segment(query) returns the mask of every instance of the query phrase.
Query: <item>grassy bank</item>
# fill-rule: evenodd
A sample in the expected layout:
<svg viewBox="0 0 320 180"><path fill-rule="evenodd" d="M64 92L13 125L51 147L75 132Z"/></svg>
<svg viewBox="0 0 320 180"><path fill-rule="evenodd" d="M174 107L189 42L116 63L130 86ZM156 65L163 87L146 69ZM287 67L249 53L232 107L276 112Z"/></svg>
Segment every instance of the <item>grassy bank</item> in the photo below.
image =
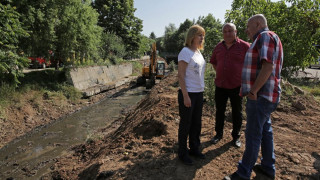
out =
<svg viewBox="0 0 320 180"><path fill-rule="evenodd" d="M23 106L28 101L33 103L35 108L41 111L41 101L46 100L56 102L60 104L64 104L63 101L70 101L76 103L82 97L82 93L66 82L65 70L57 71L51 69L47 69L42 71L34 71L27 73L21 78L19 80L21 83L18 88L16 88L7 84L3 84L0 88L0 117L5 118L6 114L5 110L9 107L18 109Z"/></svg>

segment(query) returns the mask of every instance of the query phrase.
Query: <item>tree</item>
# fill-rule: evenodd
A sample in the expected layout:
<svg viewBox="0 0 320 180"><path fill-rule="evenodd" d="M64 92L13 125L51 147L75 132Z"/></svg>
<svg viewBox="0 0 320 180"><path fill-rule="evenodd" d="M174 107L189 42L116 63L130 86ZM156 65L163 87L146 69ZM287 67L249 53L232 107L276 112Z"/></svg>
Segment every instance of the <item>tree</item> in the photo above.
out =
<svg viewBox="0 0 320 180"><path fill-rule="evenodd" d="M154 32L151 32L149 38L155 40L156 38L156 36Z"/></svg>
<svg viewBox="0 0 320 180"><path fill-rule="evenodd" d="M106 59L112 59L115 57L123 57L126 55L125 46L121 38L115 34L111 33L103 33L102 37L102 41L103 45L102 46L103 54L103 58Z"/></svg>
<svg viewBox="0 0 320 180"><path fill-rule="evenodd" d="M18 82L19 84L18 77L23 76L22 69L28 65L28 60L20 55L18 51L19 51L18 46L19 38L28 36L27 32L23 29L19 20L19 14L9 4L5 5L0 4L0 63L0 84L7 83L17 86Z"/></svg>
<svg viewBox="0 0 320 180"><path fill-rule="evenodd" d="M103 27L104 32L108 32L113 33L122 38L123 41L126 46L127 53L131 53L131 55L137 55L139 48L140 38L140 34L142 31L142 20L134 16L135 9L133 6L133 0L96 0L92 2L92 6L96 9L99 15L99 23L98 21L99 26Z"/></svg>
<svg viewBox="0 0 320 180"><path fill-rule="evenodd" d="M150 54L152 43L155 42L155 39L152 39L147 37L143 35L141 37L141 41L139 45L139 54L144 55L148 54L149 52ZM158 51L158 48L156 45L157 49Z"/></svg>
<svg viewBox="0 0 320 180"><path fill-rule="evenodd" d="M277 33L282 41L284 52L283 75L289 76L300 68L304 68L318 56L316 49L312 46L315 44L319 44L320 11L319 0L306 0L302 1L296 0L291 0L276 2L271 2L264 0L255 1L249 0L234 0L232 4L232 9L226 13L227 21L235 23L237 27L239 36L245 40L246 36L244 32L248 18L255 14L264 14L268 21L268 25L269 29ZM290 4L287 6L286 2Z"/></svg>
<svg viewBox="0 0 320 180"><path fill-rule="evenodd" d="M74 55L75 58L83 61L87 59L93 58L93 60L98 60L98 48L100 45L102 29L97 25L98 19L98 15L94 9L92 8L89 0L71 0L67 1L61 0L57 2L58 18L60 21L59 25L56 28L57 41L56 42L56 50L60 58L72 57Z"/></svg>
<svg viewBox="0 0 320 180"><path fill-rule="evenodd" d="M205 17L199 17L197 24L201 25L205 30L206 31L205 40L205 45L203 55L205 59L209 59L211 56L212 52L215 47L222 39L222 25L220 21L220 20L214 18L212 14L209 14Z"/></svg>
<svg viewBox="0 0 320 180"><path fill-rule="evenodd" d="M19 1L12 1L12 6L16 6L17 10L21 15L20 20L24 27L29 33L31 35L25 38L21 38L19 45L24 51L28 56L34 56L38 57L43 56L48 56L48 50L53 50L54 46L53 44L57 38L54 30L55 28L56 22L59 22L57 18L56 19L57 11L51 1L47 0L38 0L32 1L23 0Z"/></svg>
<svg viewBox="0 0 320 180"><path fill-rule="evenodd" d="M32 1L24 0L19 1L13 1L12 4L17 7L17 11L22 14L21 21L23 25L30 33L30 37L24 38L20 40L20 46L28 56L40 56L49 57L48 50L52 50L54 52L55 58L66 62L67 59L73 59L73 57L77 58L81 60L92 58L95 60L98 58L98 47L100 46L100 42L102 29L97 25L98 19L98 15L95 10L91 7L91 0L36 0Z"/></svg>
<svg viewBox="0 0 320 180"><path fill-rule="evenodd" d="M194 22L189 20L190 19L186 19L183 23L182 22L177 30L175 26L175 25L170 23L165 29L164 42L164 51L170 54L178 54L183 47L184 47L184 43L187 30L194 24Z"/></svg>

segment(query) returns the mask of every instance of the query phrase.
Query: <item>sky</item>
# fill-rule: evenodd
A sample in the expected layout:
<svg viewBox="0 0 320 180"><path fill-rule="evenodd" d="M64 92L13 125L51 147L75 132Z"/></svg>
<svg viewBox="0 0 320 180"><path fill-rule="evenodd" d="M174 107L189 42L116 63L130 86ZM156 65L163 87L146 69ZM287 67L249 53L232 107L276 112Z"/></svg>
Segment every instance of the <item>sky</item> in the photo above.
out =
<svg viewBox="0 0 320 180"><path fill-rule="evenodd" d="M142 34L148 37L150 36L151 32L155 32L156 37L160 37L164 35L165 27L171 23L175 24L176 28L179 28L180 24L184 22L186 19L193 20L193 19L197 20L199 16L206 16L210 13L217 19L224 23L224 16L227 10L231 10L231 5L233 0L199 0L201 1L193 0L134 0L134 8L136 8L135 15L137 17L143 21L143 29Z"/></svg>

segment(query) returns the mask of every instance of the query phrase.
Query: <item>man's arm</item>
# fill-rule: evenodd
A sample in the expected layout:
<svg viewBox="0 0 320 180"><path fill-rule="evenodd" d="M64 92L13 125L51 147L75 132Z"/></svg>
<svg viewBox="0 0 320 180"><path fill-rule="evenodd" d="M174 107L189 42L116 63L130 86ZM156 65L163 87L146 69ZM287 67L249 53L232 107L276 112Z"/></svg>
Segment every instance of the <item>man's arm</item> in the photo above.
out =
<svg viewBox="0 0 320 180"><path fill-rule="evenodd" d="M262 60L262 67L260 72L252 87L251 88L250 93L248 95L249 98L255 100L257 99L257 93L260 89L266 82L270 76L273 70L273 64L266 61L267 60Z"/></svg>

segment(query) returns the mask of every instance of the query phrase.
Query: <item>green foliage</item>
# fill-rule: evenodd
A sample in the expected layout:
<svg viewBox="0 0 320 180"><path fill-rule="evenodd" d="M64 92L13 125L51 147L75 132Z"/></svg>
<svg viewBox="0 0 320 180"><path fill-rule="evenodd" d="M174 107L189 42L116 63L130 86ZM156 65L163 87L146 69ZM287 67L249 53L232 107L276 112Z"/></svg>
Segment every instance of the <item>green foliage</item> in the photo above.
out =
<svg viewBox="0 0 320 180"><path fill-rule="evenodd" d="M174 54L178 54L183 47L184 47L184 43L187 30L195 23L193 22L188 19L186 19L180 26L177 30L174 25L175 24L170 24L168 25L170 26L166 27L164 39L164 51L168 53Z"/></svg>
<svg viewBox="0 0 320 180"><path fill-rule="evenodd" d="M208 16L204 17L199 17L197 24L201 25L205 30L206 31L205 40L205 45L203 55L205 59L209 59L211 56L212 52L215 47L222 39L222 25L220 21L220 20L214 18L212 14L208 14Z"/></svg>
<svg viewBox="0 0 320 180"><path fill-rule="evenodd" d="M216 75L214 70L212 66L208 64L207 65L205 73L205 87L204 96L207 100L207 101L210 106L214 106L215 104L215 86L214 82L215 76Z"/></svg>
<svg viewBox="0 0 320 180"><path fill-rule="evenodd" d="M59 57L66 59L67 57L71 57L75 59L78 59L83 62L86 59L92 59L97 62L98 58L98 48L100 44L102 29L101 27L97 26L98 19L98 15L95 11L91 6L89 0L84 1L80 0L71 0L67 1L61 0L57 7L59 10L58 15L60 22L56 32L57 36L56 50Z"/></svg>
<svg viewBox="0 0 320 180"><path fill-rule="evenodd" d="M40 71L35 71L27 73L25 75L21 80L21 86L18 88L19 92L27 92L32 90L37 91L41 91L42 93L49 92L61 93L65 97L70 100L74 102L80 99L82 96L81 92L79 91L74 87L70 85L65 81L67 81L66 76L66 72L64 71L60 71L52 70L46 69L48 70Z"/></svg>
<svg viewBox="0 0 320 180"><path fill-rule="evenodd" d="M151 49L152 43L156 41L154 40L149 38L143 35L141 37L141 41L139 47L138 55L140 56L147 55L145 54L150 53Z"/></svg>
<svg viewBox="0 0 320 180"><path fill-rule="evenodd" d="M18 78L23 75L22 73L22 69L27 66L29 61L25 58L20 56L17 52L19 39L21 37L25 37L28 35L25 30L21 27L21 23L19 21L19 14L9 5L4 5L0 4L0 63L0 84L7 83L11 84L16 87L19 83Z"/></svg>
<svg viewBox="0 0 320 180"><path fill-rule="evenodd" d="M0 4L0 49L4 51L12 50L16 50L19 42L19 37L23 37L28 35L26 31L21 27L21 24L19 20L20 14L16 12L14 8L9 5L4 5Z"/></svg>
<svg viewBox="0 0 320 180"><path fill-rule="evenodd" d="M156 38L156 36L154 32L151 32L149 38L155 40Z"/></svg>
<svg viewBox="0 0 320 180"><path fill-rule="evenodd" d="M48 49L54 51L54 58L67 64L67 59L71 59L71 65L75 59L83 60L86 59L91 59L96 60L98 59L101 36L102 29L97 25L98 19L98 14L91 6L91 0L40 0L32 1L22 0L20 1L13 1L12 4L17 7L17 11L22 15L21 20L25 27L30 33L30 37L21 39L20 46L28 56L43 57L49 57Z"/></svg>
<svg viewBox="0 0 320 180"><path fill-rule="evenodd" d="M161 39L157 39L157 47L163 52L161 56L170 56L175 55L177 56L180 51L184 46L185 37L188 30L193 24L198 24L204 28L206 32L205 41L205 45L203 53L204 58L207 59L211 57L212 50L216 45L222 38L222 33L221 31L222 25L220 21L214 18L212 14L208 14L207 16L200 16L196 22L191 20L187 19L182 23L180 25L178 29L176 28L174 24L170 23L165 29L165 36Z"/></svg>
<svg viewBox="0 0 320 180"><path fill-rule="evenodd" d="M0 50L0 84L4 83L8 83L13 85L16 86L20 83L18 79L19 77L23 76L22 69L27 66L28 66L29 62L29 60L23 57L21 57L14 53L10 51L5 52L5 51Z"/></svg>
<svg viewBox="0 0 320 180"><path fill-rule="evenodd" d="M129 61L131 62L133 66L133 70L131 71L133 71L132 75L135 76L141 76L141 73L143 66L140 62L134 61Z"/></svg>
<svg viewBox="0 0 320 180"><path fill-rule="evenodd" d="M31 91L32 90L38 90L43 89L51 91L57 91L61 88L58 86L66 81L65 71L56 71L52 69L47 69L43 71L34 71L27 73L25 73L24 77L19 78L21 84L18 89L19 90L29 87Z"/></svg>
<svg viewBox="0 0 320 180"><path fill-rule="evenodd" d="M108 59L113 56L119 57L123 57L126 55L125 44L123 43L122 38L113 33L105 32L107 33L103 33L102 38L102 43L103 57L104 59Z"/></svg>
<svg viewBox="0 0 320 180"><path fill-rule="evenodd" d="M99 25L103 28L105 32L113 33L122 38L123 41L126 46L126 50L128 54L135 55L137 54L139 48L140 38L140 34L142 30L142 20L134 16L135 9L133 6L133 0L124 0L120 1L116 0L96 0L92 2L92 6L96 9L99 15Z"/></svg>
<svg viewBox="0 0 320 180"><path fill-rule="evenodd" d="M266 0L253 1L249 0L234 0L232 4L232 9L226 13L227 20L226 21L235 23L237 27L239 38L246 39L245 29L248 18L255 14L264 14L268 21L268 25L269 29L277 33L282 41L284 53L283 75L287 77L299 69L307 66L317 58L318 54L313 46L315 44L320 44L320 37L319 39L320 31L320 15L319 0L306 0L302 1L298 0L291 0L275 2L270 2Z"/></svg>
<svg viewBox="0 0 320 180"><path fill-rule="evenodd" d="M74 87L65 83L63 84L58 85L58 90L59 88L58 92L61 92L65 97L73 102L75 102L79 101L82 97L83 96L81 92Z"/></svg>

